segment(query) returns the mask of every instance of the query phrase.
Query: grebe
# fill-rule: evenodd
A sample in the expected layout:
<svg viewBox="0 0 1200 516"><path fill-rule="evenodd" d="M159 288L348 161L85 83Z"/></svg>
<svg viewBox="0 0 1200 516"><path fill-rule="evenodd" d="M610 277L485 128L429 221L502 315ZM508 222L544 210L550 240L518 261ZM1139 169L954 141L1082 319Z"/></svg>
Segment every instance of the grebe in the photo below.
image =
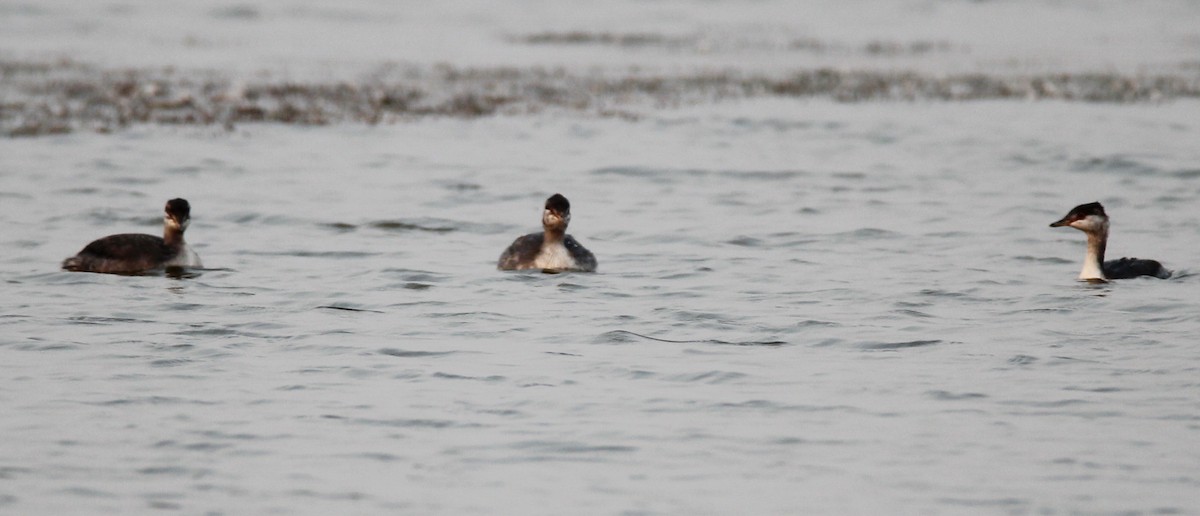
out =
<svg viewBox="0 0 1200 516"><path fill-rule="evenodd" d="M187 200L178 198L167 201L165 208L163 237L141 234L120 234L108 236L91 242L75 256L66 259L61 266L64 270L102 273L133 274L159 268L176 267L202 267L199 258L184 241L183 234L190 222L190 206Z"/></svg>
<svg viewBox="0 0 1200 516"><path fill-rule="evenodd" d="M595 256L565 232L571 218L569 201L559 193L547 198L542 218L544 233L533 233L519 237L503 252L498 261L498 268L502 270L518 270L539 269L549 272L576 271L581 272L594 272L598 266Z"/></svg>
<svg viewBox="0 0 1200 516"><path fill-rule="evenodd" d="M1118 260L1104 261L1109 225L1109 220L1102 205L1098 202L1078 205L1060 220L1050 224L1050 227L1068 226L1086 232L1088 239L1087 252L1079 279L1090 281L1106 281L1110 279L1126 279L1141 276L1152 276L1165 279L1172 273L1164 268L1159 261L1133 258L1122 258Z"/></svg>

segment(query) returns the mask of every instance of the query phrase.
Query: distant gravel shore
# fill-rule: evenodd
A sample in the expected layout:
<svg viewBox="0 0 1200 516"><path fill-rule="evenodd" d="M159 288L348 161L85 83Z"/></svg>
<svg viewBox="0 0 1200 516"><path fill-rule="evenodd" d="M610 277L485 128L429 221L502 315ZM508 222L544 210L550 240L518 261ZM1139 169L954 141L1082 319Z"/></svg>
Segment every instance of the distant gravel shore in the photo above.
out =
<svg viewBox="0 0 1200 516"><path fill-rule="evenodd" d="M499 114L526 114L549 110L565 110L604 116L637 118L645 110L757 97L824 97L843 102L882 101L965 101L986 99L1053 100L1114 103L1157 102L1200 97L1200 75L1049 74L1028 76L973 74L939 76L899 71L865 71L824 68L797 70L770 77L731 70L688 73L663 73L641 70L575 72L562 69L524 68L459 68L447 65L427 67L388 65L360 78L322 82L297 82L265 76L233 77L217 72L174 69L106 69L80 62L63 60L50 62L0 61L0 134L16 137L85 131L108 132L142 124L217 125L231 129L242 123L275 123L313 125L340 123L392 123L428 116L471 118Z"/></svg>

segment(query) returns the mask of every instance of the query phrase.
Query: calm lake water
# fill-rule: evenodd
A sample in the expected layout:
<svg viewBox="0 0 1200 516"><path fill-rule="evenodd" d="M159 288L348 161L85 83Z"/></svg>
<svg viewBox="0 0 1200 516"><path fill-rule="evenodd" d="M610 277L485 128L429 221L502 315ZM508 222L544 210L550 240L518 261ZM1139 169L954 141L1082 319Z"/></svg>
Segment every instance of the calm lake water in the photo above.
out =
<svg viewBox="0 0 1200 516"><path fill-rule="evenodd" d="M563 111L466 119L433 117L379 125L137 125L105 135L86 131L0 142L0 411L0 513L359 514L1191 514L1200 506L1200 295L1195 252L1200 230L1200 100L1124 103L1007 100L843 102L770 96L640 109L636 119ZM551 4L508 4L475 13L461 4L406 16L368 2L315 16L303 1L292 7L206 5L173 17L152 6L9 5L4 24L48 31L10 52L73 52L87 34L105 36L114 49L79 52L105 66L120 62L126 22L153 35L196 14L198 35L254 51L181 51L185 64L255 69L272 54L243 33L245 25L332 27L335 35L354 32L365 12L407 27L422 20L467 34L467 65L501 34L576 30L590 21ZM620 5L594 23L600 32L637 18L633 32L747 34L747 23L779 11L787 38L815 36L853 50L873 38L907 43L921 37L876 21L849 35L836 21L884 16L853 2L801 25L782 4L666 3ZM162 203L173 196L190 200L193 220L186 237L208 267L184 278L66 273L58 264L96 237L123 232L160 233ZM1079 34L1144 43L1108 57L1112 69L1133 69L1140 56L1182 55L1196 45L1177 20L1197 7L1169 2L1131 19L1126 7L1074 2L1015 2L1049 19L1107 21ZM903 15L950 46L976 49L903 66L926 70L975 66L1006 47L985 29L1020 20L1010 3L908 3ZM515 236L538 229L542 201L557 191L572 200L571 233L599 258L599 274L503 273L494 261ZM1159 259L1176 277L1089 285L1075 281L1084 253L1084 234L1048 226L1075 205L1099 200L1113 219L1108 255ZM685 67L771 52L740 42L709 57L694 48L516 48L522 64L587 55L628 65L686 54ZM1035 67L1070 62L1087 45L1069 41ZM289 59L321 68L322 58L298 48ZM70 22L90 12L98 17L88 32ZM162 62L131 55L128 67ZM1024 41L1054 41L1048 28Z"/></svg>

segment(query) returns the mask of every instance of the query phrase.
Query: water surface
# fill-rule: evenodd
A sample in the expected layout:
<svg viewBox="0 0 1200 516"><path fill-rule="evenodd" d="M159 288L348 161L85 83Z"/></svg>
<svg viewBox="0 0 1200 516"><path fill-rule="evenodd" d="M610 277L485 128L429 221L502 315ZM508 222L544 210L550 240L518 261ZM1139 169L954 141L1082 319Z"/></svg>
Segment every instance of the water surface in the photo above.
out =
<svg viewBox="0 0 1200 516"><path fill-rule="evenodd" d="M906 513L1097 514L1192 513L1200 501L1198 307L1194 253L1200 234L1200 101L1101 103L1055 100L839 102L836 98L753 97L640 108L632 119L570 110L470 118L429 117L393 123L186 125L135 124L107 134L87 130L0 142L0 278L0 437L0 512L27 514L110 513L557 513L632 514ZM160 232L162 203L183 196L194 207L187 237L209 268L183 278L66 273L57 265L92 239L115 232ZM599 257L599 274L502 273L494 261L515 236L537 229L543 199L557 191L573 202L571 233ZM1113 221L1109 255L1161 259L1177 276L1090 285L1075 282L1085 249L1082 233L1047 226L1079 203L1103 201ZM578 52L648 57L644 46L605 43L600 35L643 12L627 7L587 30L582 48L523 43L520 34L568 34L577 27L550 14L522 21L513 46L567 60ZM212 11L213 28L309 16L248 5ZM70 24L72 5L20 8L11 18ZM1081 3L1020 3L1058 20ZM848 54L871 41L923 41L884 32L843 43ZM943 8L991 14L1009 4L984 3ZM1185 46L1165 28L1146 47ZM718 19L722 10L705 3L687 20ZM361 24L353 5L332 26ZM1148 19L1130 18L1131 32L1150 35ZM1127 12L1113 6L1093 16L1114 22ZM654 21L693 4L666 3ZM477 23L447 14L444 27ZM118 49L130 38L102 31Z"/></svg>

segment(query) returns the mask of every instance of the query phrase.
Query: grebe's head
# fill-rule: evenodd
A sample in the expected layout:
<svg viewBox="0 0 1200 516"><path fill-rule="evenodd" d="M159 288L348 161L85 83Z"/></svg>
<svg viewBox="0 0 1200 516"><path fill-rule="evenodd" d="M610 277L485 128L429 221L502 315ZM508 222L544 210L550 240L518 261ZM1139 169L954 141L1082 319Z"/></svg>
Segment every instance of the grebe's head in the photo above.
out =
<svg viewBox="0 0 1200 516"><path fill-rule="evenodd" d="M190 220L190 205L185 199L179 198L169 200L166 204L164 220L165 224L168 228L182 231L188 227Z"/></svg>
<svg viewBox="0 0 1200 516"><path fill-rule="evenodd" d="M563 196L557 193L546 200L542 221L545 228L551 230L565 230L570 222L570 202Z"/></svg>
<svg viewBox="0 0 1200 516"><path fill-rule="evenodd" d="M1083 204L1075 207L1065 216L1060 220L1050 224L1050 227L1055 227L1068 226L1089 233L1106 231L1108 227L1108 218L1102 205L1098 202Z"/></svg>

